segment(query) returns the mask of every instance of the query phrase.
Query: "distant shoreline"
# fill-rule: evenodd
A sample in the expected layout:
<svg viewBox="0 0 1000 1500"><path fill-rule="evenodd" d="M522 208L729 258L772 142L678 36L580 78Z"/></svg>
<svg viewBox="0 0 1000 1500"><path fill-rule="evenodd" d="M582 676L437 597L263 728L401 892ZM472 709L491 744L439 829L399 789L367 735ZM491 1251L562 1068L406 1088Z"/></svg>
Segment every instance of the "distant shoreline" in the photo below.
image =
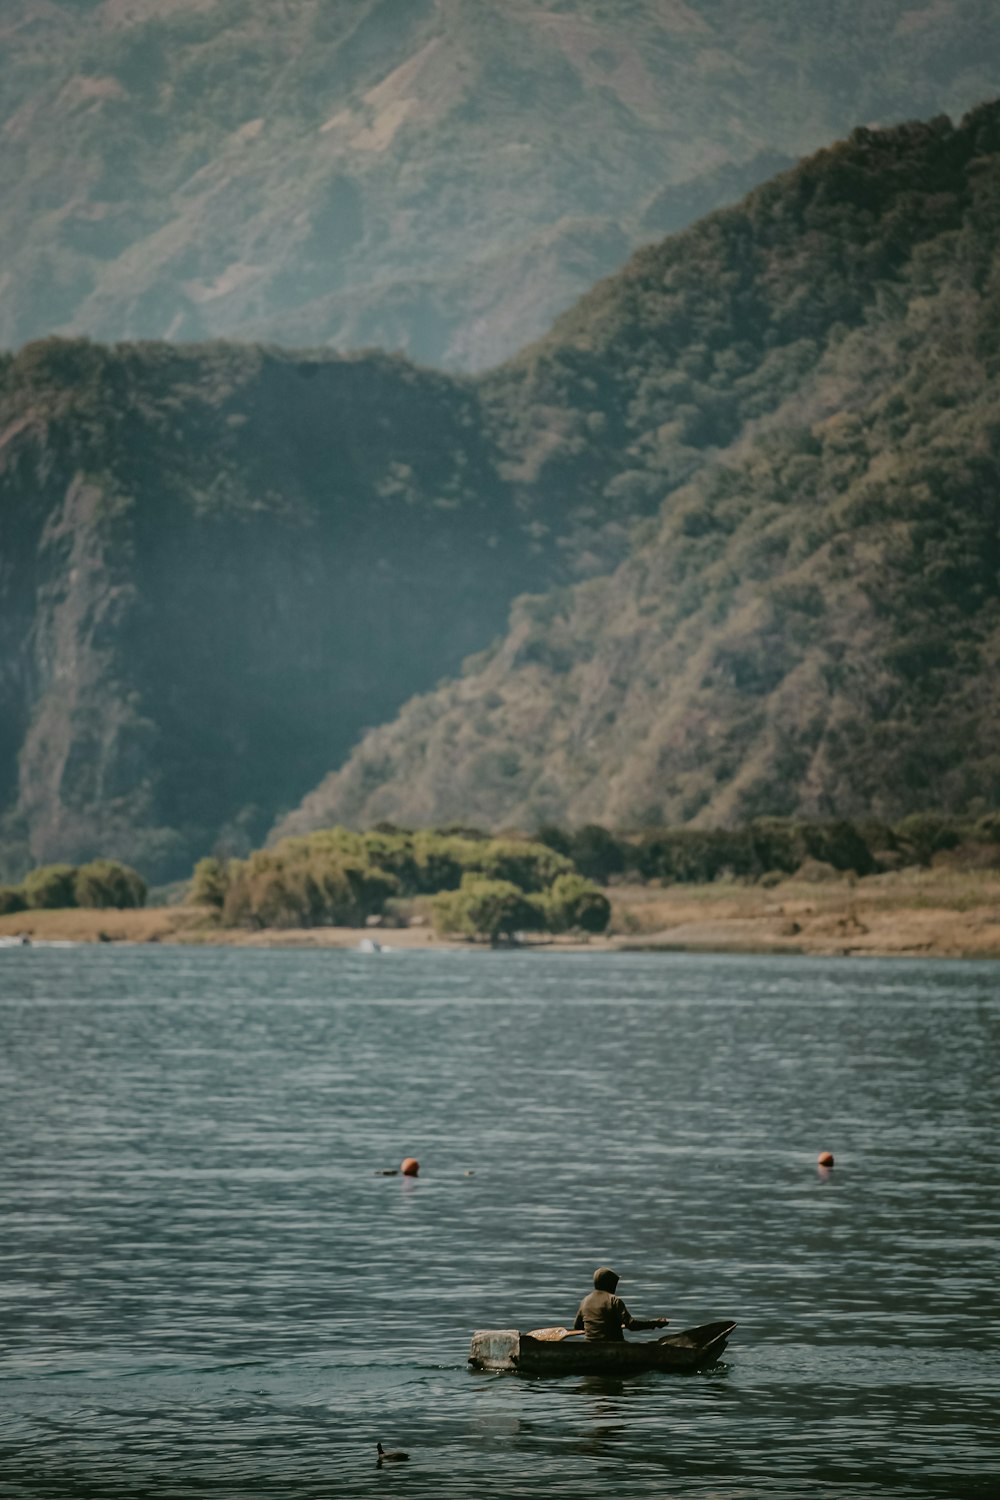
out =
<svg viewBox="0 0 1000 1500"><path fill-rule="evenodd" d="M832 956L896 956L1000 959L1000 872L935 869L812 883L790 879L772 888L721 881L705 886L613 886L607 891L613 905L612 930L607 936L532 938L523 948L549 952L698 952ZM0 939L25 933L37 941L224 946L295 949L310 948L352 950L367 938L387 949L489 951L488 945L441 938L428 926L401 928L224 929L215 924L205 908L173 906L130 910L33 910L0 916Z"/></svg>

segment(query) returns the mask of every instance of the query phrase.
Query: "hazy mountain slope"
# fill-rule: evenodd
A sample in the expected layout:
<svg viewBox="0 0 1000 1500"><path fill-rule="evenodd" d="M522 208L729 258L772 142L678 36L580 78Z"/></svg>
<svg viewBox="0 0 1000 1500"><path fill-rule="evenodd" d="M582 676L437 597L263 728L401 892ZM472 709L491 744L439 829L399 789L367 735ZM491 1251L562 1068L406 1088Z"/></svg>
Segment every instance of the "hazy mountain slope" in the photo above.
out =
<svg viewBox="0 0 1000 1500"><path fill-rule="evenodd" d="M845 0L836 7L728 0L377 0L6 0L0 18L0 341L9 347L50 332L81 332L104 339L225 335L403 348L421 360L481 368L511 353L634 246L741 191L761 152L798 156L856 124L962 109L1000 90L1000 12L991 0Z"/></svg>
<svg viewBox="0 0 1000 1500"><path fill-rule="evenodd" d="M237 347L100 346L46 340L0 363L0 807L5 815L0 837L9 866L104 852L133 860L150 876L177 874L217 841L236 849L262 833L370 723L393 713L418 682L428 686L495 633L526 577L546 581L563 566L544 537L556 518L516 507L482 423L474 389L392 359L295 356Z"/></svg>
<svg viewBox="0 0 1000 1500"><path fill-rule="evenodd" d="M475 820L489 824L596 819L619 825L681 820L726 821L763 813L895 815L928 804L955 809L1000 801L1000 259L1000 107L989 106L952 131L945 123L855 138L758 191L749 201L642 255L561 321L552 338L499 377L498 391L538 452L534 482L613 496L623 458L632 465L626 491L667 493L658 521L645 523L631 556L610 576L517 604L507 638L454 682L410 704L395 723L373 732L284 826L284 831L332 822Z"/></svg>
<svg viewBox="0 0 1000 1500"><path fill-rule="evenodd" d="M550 336L489 376L469 381L417 369L398 358L289 354L253 347L38 343L0 362L0 853L10 869L45 858L120 855L153 877L176 873L209 848L244 848L347 754L360 735L498 636L516 594L543 594L516 607L511 634L467 672L374 733L293 818L294 826L379 817L468 819L734 817L761 810L898 811L913 805L995 801L996 367L1000 106L983 107L955 130L947 121L855 136L632 262L563 317Z"/></svg>

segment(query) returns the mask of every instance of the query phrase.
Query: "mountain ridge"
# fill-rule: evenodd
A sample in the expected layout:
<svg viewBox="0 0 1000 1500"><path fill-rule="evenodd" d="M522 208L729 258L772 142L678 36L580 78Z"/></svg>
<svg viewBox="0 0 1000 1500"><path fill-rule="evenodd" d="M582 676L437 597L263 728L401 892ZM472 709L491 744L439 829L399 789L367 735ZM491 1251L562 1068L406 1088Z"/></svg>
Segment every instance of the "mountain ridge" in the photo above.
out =
<svg viewBox="0 0 1000 1500"><path fill-rule="evenodd" d="M956 129L944 120L882 133L862 131L655 250L639 252L623 273L590 293L526 356L523 401L550 423L572 393L600 379L606 428L616 430L616 451L647 455L632 483L659 486L661 515L611 575L515 604L508 636L455 681L407 706L395 723L373 731L277 831L301 831L320 822L446 822L457 815L492 826L603 821L619 828L692 821L730 823L766 813L898 816L930 801L947 809L996 805L1000 790L993 744L1000 713L993 682L999 653L998 370L992 350L1000 288L993 235L1000 222L999 110L976 110ZM586 483L607 502L622 482L597 444L549 446L535 479L557 489ZM626 358L642 373L636 382L622 374ZM795 265L805 233L810 263Z"/></svg>
<svg viewBox="0 0 1000 1500"><path fill-rule="evenodd" d="M5 50L0 85L0 341L9 346L54 333L113 340L234 338L402 349L420 362L480 370L510 356L639 244L739 194L770 171L776 154L793 159L863 122L966 109L1000 90L1000 15L988 0L889 0L877 7L854 0L821 12L728 0L636 0L627 7L590 0L355 0L350 5L284 0L280 10L247 0L148 0L128 5L71 0L8 0L0 30Z"/></svg>
<svg viewBox="0 0 1000 1500"><path fill-rule="evenodd" d="M5 539L0 565L0 852L9 878L49 858L121 857L152 879L176 878L202 853L243 854L268 832L343 822L659 822L742 820L758 811L893 815L934 803L963 812L999 800L995 761L997 361L1000 104L965 117L855 135L628 263L519 356L475 380L422 369L397 356L284 351L260 346L41 342L0 360L0 491Z"/></svg>

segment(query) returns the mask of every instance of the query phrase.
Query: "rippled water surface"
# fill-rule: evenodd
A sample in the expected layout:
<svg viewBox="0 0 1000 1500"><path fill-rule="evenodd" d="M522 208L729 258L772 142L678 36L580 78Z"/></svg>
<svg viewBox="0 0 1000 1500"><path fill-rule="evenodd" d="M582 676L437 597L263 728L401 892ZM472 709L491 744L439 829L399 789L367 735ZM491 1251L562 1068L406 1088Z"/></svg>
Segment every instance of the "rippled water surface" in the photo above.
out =
<svg viewBox="0 0 1000 1500"><path fill-rule="evenodd" d="M673 1497L972 1496L1000 1494L996 1101L1000 971L988 965L695 957L311 953L40 947L0 952L0 1494L112 1500L198 1496L516 1495ZM597 1263L614 1264L633 1312L669 1314L677 1328L729 1315L740 1321L724 1364L697 1376L535 1379L470 1373L464 1362L471 1330L570 1320ZM411 1452L407 1465L375 1469L375 1439ZM410 1153L422 1161L419 1180L374 1175ZM818 1175L820 1149L836 1151L834 1173Z"/></svg>

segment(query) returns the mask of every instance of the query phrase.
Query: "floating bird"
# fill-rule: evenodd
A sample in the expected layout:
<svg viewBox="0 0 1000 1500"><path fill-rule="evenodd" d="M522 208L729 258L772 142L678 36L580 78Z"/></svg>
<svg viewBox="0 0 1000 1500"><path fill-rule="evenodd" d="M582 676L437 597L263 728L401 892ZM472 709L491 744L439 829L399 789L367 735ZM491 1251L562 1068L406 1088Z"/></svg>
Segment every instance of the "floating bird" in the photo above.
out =
<svg viewBox="0 0 1000 1500"><path fill-rule="evenodd" d="M400 1450L384 1450L380 1440L377 1444L378 1457L377 1461L378 1467L384 1462L394 1462L407 1461L409 1458L409 1454Z"/></svg>

